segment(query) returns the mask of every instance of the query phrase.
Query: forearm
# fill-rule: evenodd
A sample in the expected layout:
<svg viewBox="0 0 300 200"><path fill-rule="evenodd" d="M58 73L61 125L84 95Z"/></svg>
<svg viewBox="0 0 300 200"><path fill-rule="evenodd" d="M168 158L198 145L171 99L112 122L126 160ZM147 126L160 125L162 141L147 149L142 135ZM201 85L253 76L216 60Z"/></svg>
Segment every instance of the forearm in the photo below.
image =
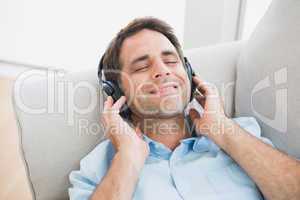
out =
<svg viewBox="0 0 300 200"><path fill-rule="evenodd" d="M91 200L129 200L132 198L133 192L139 176L139 174L142 168L142 164L136 164L133 162L131 162L132 156L127 156L129 155L121 153L117 152L113 159L111 166L106 175L96 189L92 195Z"/></svg>
<svg viewBox="0 0 300 200"><path fill-rule="evenodd" d="M232 120L228 119L224 124L223 130L221 130L221 134L211 134L211 138L241 166L256 183L264 195L268 200L291 199L299 199L300 195L300 166L299 162L285 154L277 150L251 135L237 125Z"/></svg>

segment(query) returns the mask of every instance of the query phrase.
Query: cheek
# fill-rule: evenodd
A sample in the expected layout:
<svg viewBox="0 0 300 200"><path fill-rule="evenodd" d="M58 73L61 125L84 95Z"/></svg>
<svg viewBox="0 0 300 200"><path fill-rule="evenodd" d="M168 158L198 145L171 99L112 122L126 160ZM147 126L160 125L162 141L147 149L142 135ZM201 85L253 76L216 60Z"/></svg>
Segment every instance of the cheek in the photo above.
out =
<svg viewBox="0 0 300 200"><path fill-rule="evenodd" d="M127 97L127 101L131 101L132 102L135 98L138 93L141 93L139 92L140 88L139 88L141 84L142 86L143 81L144 80L138 77L132 76L128 76L128 78L127 79L123 79L123 91L126 97Z"/></svg>
<svg viewBox="0 0 300 200"><path fill-rule="evenodd" d="M191 93L191 86L190 81L188 77L187 73L184 68L182 72L181 70L177 77L180 79L181 83L181 92L184 103L185 102L189 101L189 100Z"/></svg>
<svg viewBox="0 0 300 200"><path fill-rule="evenodd" d="M134 80L131 79L130 76L126 76L126 77L125 79L123 75L121 82L122 80L122 90L126 97L127 97L127 101L131 99L135 89L134 87L135 87L133 83L134 83Z"/></svg>
<svg viewBox="0 0 300 200"><path fill-rule="evenodd" d="M190 81L188 77L187 73L185 69L180 69L177 74L178 80L179 78L181 82L181 86L183 90L187 91L189 90L191 86L190 85Z"/></svg>

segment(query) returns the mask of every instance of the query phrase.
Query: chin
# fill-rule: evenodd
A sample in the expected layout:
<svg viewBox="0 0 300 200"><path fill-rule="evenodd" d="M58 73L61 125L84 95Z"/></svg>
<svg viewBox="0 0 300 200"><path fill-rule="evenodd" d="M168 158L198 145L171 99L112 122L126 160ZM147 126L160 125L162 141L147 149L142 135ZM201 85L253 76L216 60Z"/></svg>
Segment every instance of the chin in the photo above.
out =
<svg viewBox="0 0 300 200"><path fill-rule="evenodd" d="M148 97L150 98L145 97L142 99L136 100L134 103L134 108L135 112L140 113L140 115L147 117L171 117L183 113L184 109L188 103L188 102L184 96L172 95L168 95L170 96L158 97L152 97L154 96Z"/></svg>
<svg viewBox="0 0 300 200"><path fill-rule="evenodd" d="M168 112L167 113L163 112L160 113L155 116L157 118L170 118L175 117L181 115L183 115L183 110L180 111Z"/></svg>
<svg viewBox="0 0 300 200"><path fill-rule="evenodd" d="M149 116L157 118L167 118L179 115L179 114L183 114L184 108L184 106L180 105L176 104L168 104L167 107L157 106L151 108L153 109L147 109L147 111L142 114L148 116Z"/></svg>

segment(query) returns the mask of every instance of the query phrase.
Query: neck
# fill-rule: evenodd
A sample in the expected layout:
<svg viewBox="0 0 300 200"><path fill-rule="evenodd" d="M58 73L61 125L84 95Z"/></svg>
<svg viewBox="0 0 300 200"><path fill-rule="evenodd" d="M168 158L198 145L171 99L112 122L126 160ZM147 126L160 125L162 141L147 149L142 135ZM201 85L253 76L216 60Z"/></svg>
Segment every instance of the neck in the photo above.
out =
<svg viewBox="0 0 300 200"><path fill-rule="evenodd" d="M139 125L140 128L145 135L154 140L163 144L169 148L169 149L174 150L176 146L178 146L180 142L181 139L184 139L190 137L190 133L189 132L186 124L185 123L184 115L183 114L179 114L175 116L168 118L159 118L154 117L148 118L140 118L133 114L132 115L132 119L135 126Z"/></svg>

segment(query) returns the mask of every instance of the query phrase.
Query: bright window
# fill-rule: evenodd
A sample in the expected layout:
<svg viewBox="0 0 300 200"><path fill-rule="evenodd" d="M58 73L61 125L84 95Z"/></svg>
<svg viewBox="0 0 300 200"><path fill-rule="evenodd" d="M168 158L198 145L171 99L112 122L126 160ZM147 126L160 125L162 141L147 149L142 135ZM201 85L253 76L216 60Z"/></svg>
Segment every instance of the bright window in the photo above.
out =
<svg viewBox="0 0 300 200"><path fill-rule="evenodd" d="M254 30L256 26L259 22L266 12L272 0L247 0L246 2L245 0L244 19L242 27L242 31L241 36L242 34L242 39L248 39Z"/></svg>

